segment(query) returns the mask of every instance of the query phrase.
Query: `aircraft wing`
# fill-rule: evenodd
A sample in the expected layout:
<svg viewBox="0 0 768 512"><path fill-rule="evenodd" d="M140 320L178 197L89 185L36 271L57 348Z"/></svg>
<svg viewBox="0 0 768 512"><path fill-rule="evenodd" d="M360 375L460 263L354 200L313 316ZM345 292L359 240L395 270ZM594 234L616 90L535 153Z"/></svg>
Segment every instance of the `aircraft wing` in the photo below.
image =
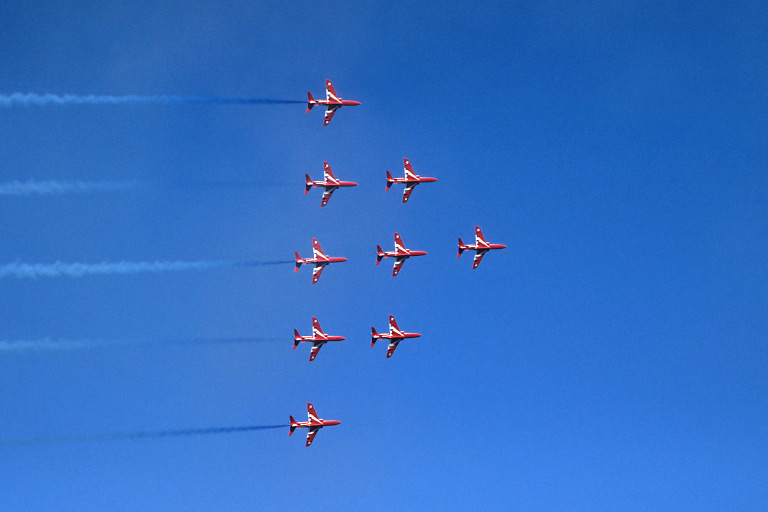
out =
<svg viewBox="0 0 768 512"><path fill-rule="evenodd" d="M316 284L317 283L323 270L325 266L326 265L316 265L313 270L312 284Z"/></svg>
<svg viewBox="0 0 768 512"><path fill-rule="evenodd" d="M473 269L476 269L479 265L484 255L487 251L482 251L482 250L476 252L474 257L473 264Z"/></svg>
<svg viewBox="0 0 768 512"><path fill-rule="evenodd" d="M418 179L418 177L415 173L409 160L408 159L404 159L404 170L406 178L410 180L414 180Z"/></svg>
<svg viewBox="0 0 768 512"><path fill-rule="evenodd" d="M312 443L316 435L319 430L319 427L309 427L307 434L306 445L306 447L309 447Z"/></svg>
<svg viewBox="0 0 768 512"><path fill-rule="evenodd" d="M326 80L326 99L329 101L334 101L339 102L340 100L331 81L330 80Z"/></svg>
<svg viewBox="0 0 768 512"><path fill-rule="evenodd" d="M386 357L389 358L392 356L397 347L399 343L402 339L400 338L394 338L396 339L391 339L389 344L388 347Z"/></svg>
<svg viewBox="0 0 768 512"><path fill-rule="evenodd" d="M309 361L313 361L317 355L324 343L323 342L319 342L315 341L311 349L310 354Z"/></svg>
<svg viewBox="0 0 768 512"><path fill-rule="evenodd" d="M323 194L321 202L321 207L322 207L326 206L333 193L338 187L326 187Z"/></svg>
<svg viewBox="0 0 768 512"><path fill-rule="evenodd" d="M339 107L338 105L328 105L327 108L325 115L324 120L323 126L328 126L330 122L336 111Z"/></svg>
<svg viewBox="0 0 768 512"><path fill-rule="evenodd" d="M411 183L413 184L407 184L405 188L403 196L402 203L406 203L408 200L412 192L416 185L416 183Z"/></svg>
<svg viewBox="0 0 768 512"><path fill-rule="evenodd" d="M406 258L396 257L393 270L393 277L397 276L405 262Z"/></svg>
<svg viewBox="0 0 768 512"><path fill-rule="evenodd" d="M334 176L332 172L331 168L328 162L324 162L324 175L325 181L335 182L337 181Z"/></svg>

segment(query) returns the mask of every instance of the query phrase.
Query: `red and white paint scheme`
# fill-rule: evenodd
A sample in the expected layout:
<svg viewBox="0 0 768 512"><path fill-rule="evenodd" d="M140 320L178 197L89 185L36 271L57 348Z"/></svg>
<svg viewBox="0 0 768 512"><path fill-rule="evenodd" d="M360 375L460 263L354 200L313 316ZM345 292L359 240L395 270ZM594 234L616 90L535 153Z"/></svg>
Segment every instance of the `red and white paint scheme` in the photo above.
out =
<svg viewBox="0 0 768 512"><path fill-rule="evenodd" d="M408 158L404 158L404 178L394 178L388 170L386 171L387 179L386 191L388 191L393 184L397 183L401 183L405 184L405 188L403 196L402 203L406 203L408 200L415 186L421 183L428 183L437 181L437 179L432 177L423 177L416 175Z"/></svg>
<svg viewBox="0 0 768 512"><path fill-rule="evenodd" d="M296 422L292 415L290 417L290 426L289 437L293 434L294 430L298 428L308 428L306 444L308 448L312 443L318 431L323 427L339 425L342 422L335 420L324 420L319 418L312 404L307 402L308 418L308 422Z"/></svg>
<svg viewBox="0 0 768 512"><path fill-rule="evenodd" d="M380 339L390 339L386 355L387 359L391 357L400 341L404 339L421 337L421 334L417 333L407 333L400 330L393 315L389 315L389 334L379 334L373 326L372 329L372 338L371 347L373 347L376 341Z"/></svg>
<svg viewBox="0 0 768 512"><path fill-rule="evenodd" d="M301 336L298 331L299 330L294 329L294 341L293 350L295 350L301 342L312 342L313 345L310 351L309 361L313 361L324 344L328 342L339 341L343 341L347 338L339 336L326 335L322 329L317 318L313 317L312 322L313 332L311 336Z"/></svg>
<svg viewBox="0 0 768 512"><path fill-rule="evenodd" d="M344 100L337 95L331 81L326 79L326 100L315 100L310 92L307 92L308 96L308 101L307 112L308 114L314 105L325 105L326 109L323 126L327 126L330 122L337 109L341 108L343 106L355 106L360 105L360 101Z"/></svg>
<svg viewBox="0 0 768 512"><path fill-rule="evenodd" d="M324 191L321 202L321 207L325 207L334 191L341 187L353 187L358 185L354 182L342 181L336 179L333 174L330 166L328 162L324 162L324 181L312 181L307 173L305 176L306 181L305 188L305 195L314 187L324 187Z"/></svg>
<svg viewBox="0 0 768 512"><path fill-rule="evenodd" d="M462 252L466 250L476 251L475 254L473 264L473 269L476 269L479 265L484 255L491 250L505 249L507 245L499 244L491 244L487 243L483 235L479 226L475 226L475 235L476 245L468 245L464 244L461 238L458 238L458 251L457 258L461 256Z"/></svg>
<svg viewBox="0 0 768 512"><path fill-rule="evenodd" d="M395 251L383 251L380 245L377 245L377 257L376 266L381 262L383 258L394 257L395 259L393 271L393 276L397 276L401 269L406 259L415 256L422 256L428 253L425 251L419 251L406 249L404 245L401 237L398 233L394 233Z"/></svg>
<svg viewBox="0 0 768 512"><path fill-rule="evenodd" d="M297 272L302 264L314 264L312 283L316 284L325 266L331 263L345 262L348 258L338 257L330 257L325 255L317 239L313 239L313 258L303 259L298 252L295 252L295 258L296 260L294 272Z"/></svg>

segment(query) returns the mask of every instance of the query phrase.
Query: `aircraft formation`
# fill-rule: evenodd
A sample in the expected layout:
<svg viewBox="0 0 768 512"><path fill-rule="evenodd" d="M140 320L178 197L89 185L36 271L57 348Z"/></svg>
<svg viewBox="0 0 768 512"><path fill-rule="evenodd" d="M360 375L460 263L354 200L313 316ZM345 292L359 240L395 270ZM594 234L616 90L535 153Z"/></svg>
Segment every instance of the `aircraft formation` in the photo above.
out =
<svg viewBox="0 0 768 512"><path fill-rule="evenodd" d="M355 182L338 180L334 175L328 162L323 162L323 181L314 181L305 173L305 196L313 187L324 188L320 206L326 207L333 193L338 189L358 186ZM384 258L394 258L392 276L396 277L401 271L405 261L412 257L427 255L427 251L407 249L400 234L394 232L394 251L385 251L377 244L376 265L380 264ZM404 176L396 179L387 169L385 191L389 191L393 184L401 184L405 186L401 203L407 203L415 187L423 183L432 183L438 180L433 177L423 177L416 174L409 159L403 158ZM317 239L312 238L313 258L303 258L295 251L295 273L304 264L313 264L312 283L317 284L323 271L329 264L348 261L343 257L334 257L326 255ZM317 318L312 317L312 334L304 337L294 328L294 350L302 343L311 343L309 362L314 361L323 345L330 342L345 341L346 337L325 334ZM328 126L336 111L344 106L358 106L360 102L342 99L336 93L331 80L326 80L326 101L315 100L309 91L307 113L316 105L325 105L326 109L323 126ZM389 314L389 334L379 334L375 327L371 327L371 348L379 340L388 340L386 359L391 357L402 340L422 337L420 333L406 332L400 329L394 316ZM307 403L308 422L297 422L291 415L289 437L298 428L308 428L306 446L311 445L317 433L321 428L340 424L340 421L320 419L311 403ZM492 250L505 249L506 245L488 243L479 226L475 226L475 244L467 245L458 237L458 258L466 250L475 252L472 269L477 269L485 254Z"/></svg>

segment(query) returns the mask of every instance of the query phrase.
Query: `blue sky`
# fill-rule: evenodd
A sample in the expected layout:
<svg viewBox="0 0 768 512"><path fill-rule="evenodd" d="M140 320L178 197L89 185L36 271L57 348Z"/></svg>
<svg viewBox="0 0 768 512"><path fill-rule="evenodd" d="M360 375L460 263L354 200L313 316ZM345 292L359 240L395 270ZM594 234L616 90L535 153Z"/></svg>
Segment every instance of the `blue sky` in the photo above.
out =
<svg viewBox="0 0 768 512"><path fill-rule="evenodd" d="M0 439L283 423L312 401L321 416L344 422L320 433L310 450L284 430L153 440L0 447L0 505L7 510L268 510L311 506L355 510L491 509L546 510L756 510L768 502L768 350L768 231L766 6L756 2L645 5L631 2L420 3L242 3L166 2L35 4L8 1L0 6L0 93L180 95L304 99L307 90L321 97L325 78L333 80L340 95L363 105L340 111L326 129L317 110L305 116L303 106L116 106L18 107L0 109L0 181L27 180L151 182L155 187L92 194L0 198L0 263L271 260L309 254L315 236L329 254L349 257L312 287L308 268L292 274L292 265L159 274L0 280L0 340L158 340L254 337L283 339L253 343L135 346L0 354ZM292 328L308 333L312 316L348 341L325 347L310 365L306 346L291 352ZM407 205L400 204L401 189L384 193L386 168L400 175L403 156L438 183L417 187ZM429 251L392 278L389 264L375 267L375 244L390 249L394 230L413 248ZM474 224L507 249L488 255L475 272L467 255L456 261L456 238L471 239ZM369 347L370 326L385 330L388 313L423 338L404 341L389 361L382 346ZM322 211L319 190L302 196L303 174L319 179L325 159L338 177L361 185L338 192Z"/></svg>

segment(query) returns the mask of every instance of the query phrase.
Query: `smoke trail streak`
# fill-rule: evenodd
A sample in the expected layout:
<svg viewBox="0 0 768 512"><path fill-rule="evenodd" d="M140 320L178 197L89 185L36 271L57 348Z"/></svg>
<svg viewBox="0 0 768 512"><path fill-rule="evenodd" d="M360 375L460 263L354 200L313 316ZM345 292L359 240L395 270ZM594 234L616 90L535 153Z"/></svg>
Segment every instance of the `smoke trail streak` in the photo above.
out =
<svg viewBox="0 0 768 512"><path fill-rule="evenodd" d="M139 188L143 184L136 182L109 182L105 181L97 182L88 182L78 181L72 182L50 181L40 181L28 180L24 182L15 181L0 183L0 196L20 196L43 195L53 195L79 193L102 192L107 192L129 190Z"/></svg>
<svg viewBox="0 0 768 512"><path fill-rule="evenodd" d="M0 183L0 196L15 196L20 197L94 193L95 192L114 192L156 188L162 190L203 190L207 191L215 189L243 189L247 188L280 186L282 184L276 182L238 181L170 183L129 181L125 182L101 181L90 182L86 181L37 181L33 180L21 181L16 180Z"/></svg>
<svg viewBox="0 0 768 512"><path fill-rule="evenodd" d="M303 104L307 101L278 99L256 98L197 97L193 96L156 95L149 96L135 95L114 96L110 95L66 95L27 93L15 93L7 95L0 95L0 106L4 107L19 106L73 105L110 105L133 104L164 104L171 105L194 104L223 105L274 104Z"/></svg>
<svg viewBox="0 0 768 512"><path fill-rule="evenodd" d="M180 261L130 262L121 261L113 263L105 262L93 264L83 263L69 263L57 262L50 264L11 263L0 266L0 279L8 277L24 278L57 277L63 276L70 277L79 277L93 275L106 275L192 271L200 271L226 268L249 267L295 263L291 260L281 260L277 261L194 261L190 262Z"/></svg>
<svg viewBox="0 0 768 512"><path fill-rule="evenodd" d="M284 428L290 426L286 424L279 425L268 425L221 427L194 429L166 430L122 432L77 436L40 437L25 439L12 439L0 440L0 446L17 446L50 445L94 442L164 438L229 433L234 433Z"/></svg>
<svg viewBox="0 0 768 512"><path fill-rule="evenodd" d="M47 337L37 340L0 340L0 352L17 352L63 351L96 348L124 348L154 346L195 345L236 343L257 343L283 340L283 338L271 337L213 338L169 339L148 340L110 339L82 339L78 340L52 339Z"/></svg>

